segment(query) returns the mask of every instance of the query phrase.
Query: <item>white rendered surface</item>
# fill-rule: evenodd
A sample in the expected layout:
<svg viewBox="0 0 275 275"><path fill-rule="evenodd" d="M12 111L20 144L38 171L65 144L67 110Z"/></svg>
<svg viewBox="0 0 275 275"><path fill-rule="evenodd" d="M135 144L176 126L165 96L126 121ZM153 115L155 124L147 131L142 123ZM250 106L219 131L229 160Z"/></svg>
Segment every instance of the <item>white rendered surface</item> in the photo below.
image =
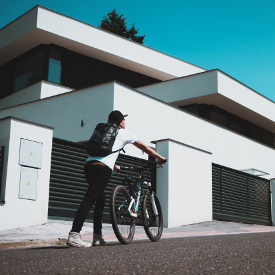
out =
<svg viewBox="0 0 275 275"><path fill-rule="evenodd" d="M163 101L175 106L182 106L196 103L203 104L215 105L227 111L251 122L274 133L275 133L275 103L268 99L219 70L214 70L163 82L138 88L138 90Z"/></svg>
<svg viewBox="0 0 275 275"><path fill-rule="evenodd" d="M7 26L0 30L0 54L2 57L0 64L2 64L39 44L55 44L98 59L162 80L170 79L178 76L182 76L205 71L204 69L137 43L128 40L85 23L66 16L43 7L39 6L34 8Z"/></svg>
<svg viewBox="0 0 275 275"><path fill-rule="evenodd" d="M37 125L12 118L8 118L0 120L0 125L1 129L0 134L0 145L5 146L4 167L3 179L4 189L1 195L1 201L5 201L5 203L0 205L0 230L5 230L18 227L23 227L37 225L47 222L49 193L49 186L51 159L52 139L52 129L47 127ZM21 174L21 170L23 166L19 165L19 161L20 139L22 138L43 143L42 160L42 164L41 169L37 169L38 179L37 177L36 198L32 197L32 199L24 199L19 197L19 187Z"/></svg>
<svg viewBox="0 0 275 275"><path fill-rule="evenodd" d="M83 141L88 140L94 128L98 122L103 122L107 121L108 114L113 110L117 109L124 113L129 115L126 119L126 127L131 131L140 139L149 145L152 140L157 140L170 138L178 141L213 153L212 159L214 163L240 170L251 168L266 172L270 174L269 178L275 177L275 168L272 160L275 159L275 150L271 148L212 123L140 93L125 86L115 83L110 83L90 88L71 92L11 108L0 110L0 118L6 117L12 115L17 117L46 125L50 125L55 128L54 135L57 137L73 141ZM143 158L148 158L133 146L128 145L125 149L127 154ZM81 128L81 120L86 120L86 125Z"/></svg>
<svg viewBox="0 0 275 275"><path fill-rule="evenodd" d="M33 101L49 97L68 92L72 91L72 89L56 84L44 81L41 81L12 94L1 99L0 100L0 109L2 109Z"/></svg>
<svg viewBox="0 0 275 275"><path fill-rule="evenodd" d="M212 167L211 154L185 145L171 140L162 140L157 142L157 152L169 159L162 169L157 169L157 196L158 194L162 206L164 222L164 226L168 228L183 225L198 223L212 220Z"/></svg>

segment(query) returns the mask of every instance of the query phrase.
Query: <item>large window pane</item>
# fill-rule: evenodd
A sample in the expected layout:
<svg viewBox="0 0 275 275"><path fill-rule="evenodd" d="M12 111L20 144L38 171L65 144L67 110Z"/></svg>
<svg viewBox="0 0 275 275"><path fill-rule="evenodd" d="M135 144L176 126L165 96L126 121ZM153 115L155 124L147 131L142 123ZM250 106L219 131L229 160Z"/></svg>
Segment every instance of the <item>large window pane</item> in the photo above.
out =
<svg viewBox="0 0 275 275"><path fill-rule="evenodd" d="M49 66L48 77L48 81L49 81L60 84L61 82L61 62L62 61L58 60L52 58L49 58Z"/></svg>
<svg viewBox="0 0 275 275"><path fill-rule="evenodd" d="M14 65L14 76L13 91L15 92L26 87L39 81L43 79L43 68L44 52L42 48L32 51L31 52L17 60Z"/></svg>
<svg viewBox="0 0 275 275"><path fill-rule="evenodd" d="M48 81L55 82L53 83L61 84L61 52L59 49L51 48L50 49L49 54L49 58L48 77Z"/></svg>

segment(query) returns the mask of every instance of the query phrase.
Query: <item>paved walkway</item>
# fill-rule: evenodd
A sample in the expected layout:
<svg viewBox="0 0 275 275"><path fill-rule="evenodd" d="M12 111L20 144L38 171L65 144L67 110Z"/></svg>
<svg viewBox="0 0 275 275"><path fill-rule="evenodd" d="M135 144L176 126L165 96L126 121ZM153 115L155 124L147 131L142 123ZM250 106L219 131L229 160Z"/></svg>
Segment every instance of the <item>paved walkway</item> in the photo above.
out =
<svg viewBox="0 0 275 275"><path fill-rule="evenodd" d="M0 231L0 248L17 247L31 245L43 245L64 244L68 236L68 232L70 231L72 223L67 221L50 220L45 224L41 225L2 231ZM237 234L255 233L264 232L275 232L275 226L267 226L248 224L219 221L210 221L201 223L170 228L164 228L162 238L176 238L181 237L204 236L216 235ZM103 224L103 231L104 239L108 242L118 242L113 232L112 226L109 224ZM92 240L92 223L85 223L81 232L82 236L82 239L91 242ZM143 227L136 227L136 232L133 240L148 239L144 231Z"/></svg>

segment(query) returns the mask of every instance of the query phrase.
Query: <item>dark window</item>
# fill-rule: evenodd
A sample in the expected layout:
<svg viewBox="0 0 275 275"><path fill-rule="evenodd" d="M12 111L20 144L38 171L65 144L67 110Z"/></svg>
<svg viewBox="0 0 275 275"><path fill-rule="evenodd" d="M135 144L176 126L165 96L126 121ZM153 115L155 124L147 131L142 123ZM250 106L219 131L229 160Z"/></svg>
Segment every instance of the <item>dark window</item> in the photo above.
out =
<svg viewBox="0 0 275 275"><path fill-rule="evenodd" d="M123 68L111 64L67 50L64 50L64 57L62 60L62 79L63 85L77 89L83 88L115 80L122 83L134 88L159 82L161 81Z"/></svg>
<svg viewBox="0 0 275 275"><path fill-rule="evenodd" d="M22 57L15 62L13 69L14 80L13 85L13 92L15 92L22 89L43 79L43 75L44 55L44 49L40 48L34 51L33 51L29 54Z"/></svg>
<svg viewBox="0 0 275 275"><path fill-rule="evenodd" d="M26 87L44 79L44 74L45 52L44 47L45 46L41 45L7 63L1 66L0 67L0 98L7 96Z"/></svg>
<svg viewBox="0 0 275 275"><path fill-rule="evenodd" d="M0 67L0 98L7 96L11 93L13 84L13 80L12 75L11 65L10 64L6 64Z"/></svg>
<svg viewBox="0 0 275 275"><path fill-rule="evenodd" d="M182 106L179 108L186 110L217 124L250 138L272 147L275 148L275 135L272 133L252 123L230 113L218 107L213 105L201 104L192 104L190 105Z"/></svg>
<svg viewBox="0 0 275 275"><path fill-rule="evenodd" d="M228 120L226 115L221 112L214 110L210 110L210 117L209 119L214 122L222 126L227 127L227 122Z"/></svg>
<svg viewBox="0 0 275 275"><path fill-rule="evenodd" d="M44 80L77 89L84 88L104 83L115 80L134 88L159 82L159 80L113 65L112 64L88 57L78 53L70 51L64 48L52 44L50 45L40 45L19 57L0 67L0 98L22 89L39 81Z"/></svg>
<svg viewBox="0 0 275 275"><path fill-rule="evenodd" d="M230 119L229 122L229 129L230 129L236 132L240 133L240 124L237 120L233 119Z"/></svg>
<svg viewBox="0 0 275 275"><path fill-rule="evenodd" d="M197 104L194 104L186 106L183 108L189 112L194 113L192 114L197 114L198 116L199 110L199 106Z"/></svg>

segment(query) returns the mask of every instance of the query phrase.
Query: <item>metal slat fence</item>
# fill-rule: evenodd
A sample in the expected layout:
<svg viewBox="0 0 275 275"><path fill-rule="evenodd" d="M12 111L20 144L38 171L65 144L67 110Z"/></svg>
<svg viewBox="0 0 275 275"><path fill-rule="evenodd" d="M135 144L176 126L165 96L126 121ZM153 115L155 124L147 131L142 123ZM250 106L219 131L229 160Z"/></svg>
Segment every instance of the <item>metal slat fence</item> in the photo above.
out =
<svg viewBox="0 0 275 275"><path fill-rule="evenodd" d="M85 180L83 166L88 156L86 152L86 145L75 143L55 138L53 140L52 158L50 182L49 205L49 217L62 218L73 218L80 203L87 189L88 185ZM106 196L106 205L104 211L104 222L110 222L109 211L109 204L111 192L115 185L122 184L122 180L125 176L125 172L113 174L105 192ZM117 163L120 165L124 165L143 166L148 164L148 161L141 159L121 154L118 159ZM155 173L154 169L150 169L145 174L146 180L151 181L154 187L156 186L155 179ZM92 220L92 211L90 211L88 219Z"/></svg>
<svg viewBox="0 0 275 275"><path fill-rule="evenodd" d="M271 225L271 210L270 187L269 181L252 175L215 164L213 164L212 169L213 193L213 219L234 221L259 224L267 225Z"/></svg>

